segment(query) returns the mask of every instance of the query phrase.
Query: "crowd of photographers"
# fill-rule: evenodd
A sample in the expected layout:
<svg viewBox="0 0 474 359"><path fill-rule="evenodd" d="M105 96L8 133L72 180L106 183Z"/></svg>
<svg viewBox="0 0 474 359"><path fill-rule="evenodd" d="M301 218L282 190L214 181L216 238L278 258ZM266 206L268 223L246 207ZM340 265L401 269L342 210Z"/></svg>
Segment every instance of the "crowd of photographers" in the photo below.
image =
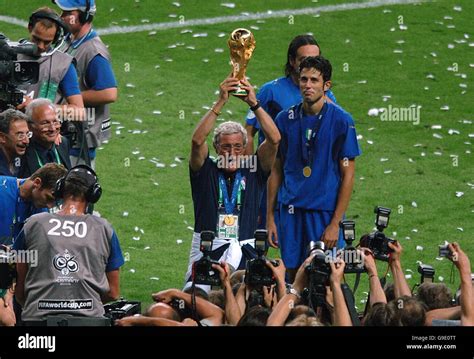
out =
<svg viewBox="0 0 474 359"><path fill-rule="evenodd" d="M170 289L153 294L153 299L156 303L149 307L143 315L117 311L115 324L121 326L345 326L474 326L474 296L470 260L457 242L440 247L440 255L449 259L458 270L461 286L454 297L445 283L433 283L434 271L430 266L420 265L421 282L413 292L409 287L402 267L403 248L399 242L388 239L379 231L373 233L372 238L385 238L385 252L381 252L380 242L368 241L363 237L361 242L369 247L351 246L354 232L346 231L345 237L347 244L343 251L325 251L322 242L312 243L308 257L298 270L293 284L285 281L286 268L282 260L268 260L264 254L264 245L258 241L266 236L266 231L258 230L256 236L257 257L248 261L246 269L234 271L226 262L219 263L210 259L208 237L202 242L203 258L195 263L193 285L184 290ZM354 294L344 280L353 274L369 282L369 292L363 311L355 307ZM387 282L387 273L382 278L378 273L376 260L386 261L391 274L392 282ZM196 284L213 284L212 291L206 292Z"/></svg>

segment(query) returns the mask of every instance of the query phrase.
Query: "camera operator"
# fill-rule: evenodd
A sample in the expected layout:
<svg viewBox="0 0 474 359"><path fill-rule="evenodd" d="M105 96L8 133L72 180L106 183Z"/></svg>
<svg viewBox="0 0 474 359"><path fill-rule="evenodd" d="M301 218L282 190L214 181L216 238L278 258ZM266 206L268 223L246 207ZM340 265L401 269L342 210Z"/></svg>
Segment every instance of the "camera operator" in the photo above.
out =
<svg viewBox="0 0 474 359"><path fill-rule="evenodd" d="M77 74L72 57L57 50L60 41L68 31L67 27L55 11L47 7L41 7L31 14L28 24L28 30L30 34L30 41L38 46L38 53L34 56L29 56L22 54L18 54L18 60L31 60L39 62L39 80L37 83L28 85L20 85L19 88L26 92L25 101L16 108L22 111L33 99L40 98L49 98L58 108L58 112L62 120L79 121L83 120L84 114L83 110L84 106L77 78ZM64 100L68 104L62 104Z"/></svg>
<svg viewBox="0 0 474 359"><path fill-rule="evenodd" d="M31 137L32 135L28 127L27 118L22 112L12 109L8 109L0 113L0 176L6 176L17 177L21 164L22 159L21 158L25 153Z"/></svg>
<svg viewBox="0 0 474 359"><path fill-rule="evenodd" d="M68 314L80 317L99 318L103 321L104 309L102 303L117 299L119 295L119 269L124 263L119 241L113 227L104 219L85 213L88 204L98 202L102 191L95 172L87 166L80 165L73 168L57 182L55 189L55 197L64 201L60 211L54 214L44 213L32 217L25 225L21 234L14 244L14 248L32 251L37 251L39 260L36 267L23 263L17 263L17 279L16 296L19 303L23 305L22 320L28 325L54 315Z"/></svg>
<svg viewBox="0 0 474 359"><path fill-rule="evenodd" d="M18 173L19 177L25 178L31 175L35 171L47 163L54 163L61 164L67 169L71 169L67 139L63 139L59 145L56 142L57 137L60 136L58 129L58 123L53 103L47 99L36 99L31 101L26 109L26 113L32 134L31 140L22 160L21 168Z"/></svg>
<svg viewBox="0 0 474 359"><path fill-rule="evenodd" d="M79 77L79 84L85 107L90 108L86 113L89 126L86 131L87 145L91 167L95 169L96 148L100 146L102 141L107 140L110 136L110 113L109 104L117 101L117 84L111 64L111 57L106 46L92 27L92 22L96 13L95 0L53 0L62 11L61 17L69 27L71 33L66 37L67 43L62 50L74 57L77 62L76 66ZM71 149L71 162L75 165L80 159L80 149L76 146Z"/></svg>
<svg viewBox="0 0 474 359"><path fill-rule="evenodd" d="M193 263L203 256L200 250L200 233L207 230L216 232L216 238L211 258L215 260L224 260L235 269L244 267L245 263L242 253L242 249L254 252L249 243L257 227L258 207L278 146L280 135L270 116L262 109L256 99L255 90L247 80L240 81L242 88L248 92L248 96L240 98L249 105L254 112L266 137L254 156L243 156L247 142L246 132L242 125L231 121L220 124L214 131L214 147L218 155L218 161L214 162L210 157L206 140L229 97L229 92L237 89L240 80L229 75L221 84L218 100L197 125L192 138L192 150L190 160L190 177L194 207L195 227L186 280L190 279ZM192 285L189 281L186 286Z"/></svg>

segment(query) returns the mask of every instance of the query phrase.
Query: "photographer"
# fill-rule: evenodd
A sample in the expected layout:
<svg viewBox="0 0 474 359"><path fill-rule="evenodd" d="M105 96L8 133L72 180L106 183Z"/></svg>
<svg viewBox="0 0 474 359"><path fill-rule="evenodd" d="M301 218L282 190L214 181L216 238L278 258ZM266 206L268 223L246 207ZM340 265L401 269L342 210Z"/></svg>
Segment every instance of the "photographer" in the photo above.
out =
<svg viewBox="0 0 474 359"><path fill-rule="evenodd" d="M87 166L81 165L73 168L56 183L55 197L64 201L60 211L54 214L44 213L32 217L25 225L22 233L14 244L14 248L19 250L38 251L38 266L34 267L26 263L17 263L17 279L16 296L19 303L23 305L22 319L27 325L36 323L54 315L68 314L80 317L96 318L104 316L103 303L117 299L119 295L119 268L123 265L124 261L117 236L111 225L104 219L85 213L88 204L98 202L102 191L95 173Z"/></svg>
<svg viewBox="0 0 474 359"><path fill-rule="evenodd" d="M84 104L88 109L86 113L89 126L86 131L87 146L92 169L95 167L96 148L100 146L102 142L110 137L110 112L109 105L117 100L117 84L111 64L111 57L106 46L92 27L92 23L96 13L95 0L55 0L54 2L62 9L61 17L69 27L71 33L67 38L67 44L62 50L75 58L77 71L79 76L79 83ZM79 161L80 149L76 147L71 148L71 162L75 165Z"/></svg>
<svg viewBox="0 0 474 359"><path fill-rule="evenodd" d="M246 243L253 237L257 224L259 202L265 186L277 150L280 137L278 130L269 115L260 107L255 95L255 91L247 80L240 81L242 88L248 92L248 96L240 98L249 105L254 112L267 139L261 144L254 156L243 156L247 141L245 129L238 123L229 121L221 124L215 129L213 143L219 159L214 162L209 155L209 150L206 140L223 108L229 99L229 92L238 89L239 79L229 76L221 83L218 100L200 121L193 134L190 162L190 177L194 207L195 227L186 279L190 279L193 264L203 256L200 250L200 233L204 231L217 232L211 257L214 260L225 260L234 270L245 266L242 250L253 252L251 245ZM185 286L191 286L190 281Z"/></svg>
<svg viewBox="0 0 474 359"><path fill-rule="evenodd" d="M389 258L389 263L390 269L392 273L394 282L394 286L395 298L406 296L411 297L412 294L405 277L401 264L401 256L403 249L399 241L395 241L394 243L389 242L388 246L392 251Z"/></svg>
<svg viewBox="0 0 474 359"><path fill-rule="evenodd" d="M29 130L26 116L22 112L11 109L8 109L1 113L0 114L0 175L5 176L17 177L21 164L21 158L25 153L32 134Z"/></svg>
<svg viewBox="0 0 474 359"><path fill-rule="evenodd" d="M471 267L469 259L458 243L452 243L448 245L451 255L447 257L451 259L459 271L461 283L461 295L460 299L461 305L461 326L474 326L474 293L471 275Z"/></svg>

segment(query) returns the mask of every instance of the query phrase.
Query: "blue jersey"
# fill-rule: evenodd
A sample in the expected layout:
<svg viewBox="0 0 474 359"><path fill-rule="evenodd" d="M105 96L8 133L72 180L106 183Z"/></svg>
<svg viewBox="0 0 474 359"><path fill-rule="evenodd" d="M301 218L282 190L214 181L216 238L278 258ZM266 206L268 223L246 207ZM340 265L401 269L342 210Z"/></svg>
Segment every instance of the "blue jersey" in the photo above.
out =
<svg viewBox="0 0 474 359"><path fill-rule="evenodd" d="M282 162L284 177L279 193L279 199L281 203L308 210L334 211L336 207L339 188L341 183L340 160L345 158L352 159L361 154L358 143L353 118L339 106L329 103L325 104L322 117L305 115L302 110L302 102L300 104L282 112L276 117L276 124L281 134L282 138L280 143L278 156ZM306 148L308 129L313 129L315 134L313 142ZM312 168L311 174L308 178L303 175L303 168L308 165ZM313 155L308 156L308 147ZM316 125L319 120L321 125Z"/></svg>
<svg viewBox="0 0 474 359"><path fill-rule="evenodd" d="M46 208L40 209L35 208L32 202L24 201L20 196L20 190L17 182L17 178L12 177L0 176L0 244L10 244L17 236L20 232L27 218L34 214L46 211L48 210ZM26 180L21 180L20 183L21 184Z"/></svg>
<svg viewBox="0 0 474 359"><path fill-rule="evenodd" d="M291 77L282 77L269 82L268 82L262 86L257 95L257 99L259 100L262 107L274 120L278 114L278 113L291 107L301 102L302 98L299 87L292 81ZM260 129L258 122L253 111L249 111L247 115L246 122L247 125L251 125L259 130L258 144L260 145L265 138L263 133ZM336 103L336 99L330 90L325 93L334 103Z"/></svg>

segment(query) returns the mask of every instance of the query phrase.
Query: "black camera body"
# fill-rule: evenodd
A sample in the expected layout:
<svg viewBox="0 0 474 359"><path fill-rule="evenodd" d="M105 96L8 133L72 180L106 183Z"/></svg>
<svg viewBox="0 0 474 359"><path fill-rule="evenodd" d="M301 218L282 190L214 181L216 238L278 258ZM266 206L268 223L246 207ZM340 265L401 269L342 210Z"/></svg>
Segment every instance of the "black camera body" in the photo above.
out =
<svg viewBox="0 0 474 359"><path fill-rule="evenodd" d="M254 258L247 261L247 264L245 278L245 283L249 285L258 286L269 286L275 283L275 279L272 271L266 264L266 259L265 255L267 236L268 238L268 232L265 230L255 230L255 244L254 246L257 253L257 258ZM270 261L275 268L279 265L279 262L275 261Z"/></svg>
<svg viewBox="0 0 474 359"><path fill-rule="evenodd" d="M355 222L348 220L344 220L340 222L340 226L343 232L344 240L346 244L345 248L340 252L340 256L341 256L345 263L344 273L363 273L367 271L364 265L361 252L355 248L352 244L355 239Z"/></svg>
<svg viewBox="0 0 474 359"><path fill-rule="evenodd" d="M383 207L376 207L374 211L376 214L376 220L375 222L377 229L375 232L362 236L360 240L360 246L365 247L371 249L373 253L375 258L384 261L388 262L389 258L389 254L394 251L387 245L390 243L395 243L396 241L386 236L382 231L388 226L389 218L391 211L390 209Z"/></svg>
<svg viewBox="0 0 474 359"><path fill-rule="evenodd" d="M4 35L0 33L0 111L3 111L9 107L15 107L22 103L24 94L16 87L19 85L28 85L38 82L39 76L39 63L35 61L31 61L23 60L17 61L17 54L24 54L34 56L37 52L37 46L30 43L11 43Z"/></svg>
<svg viewBox="0 0 474 359"><path fill-rule="evenodd" d="M448 248L448 243L443 244L445 245L439 245L439 257L451 258L453 254L449 247Z"/></svg>
<svg viewBox="0 0 474 359"><path fill-rule="evenodd" d="M10 288L16 278L16 268L15 259L9 250L8 246L0 245L0 289L6 289Z"/></svg>
<svg viewBox="0 0 474 359"><path fill-rule="evenodd" d="M212 251L212 244L215 237L214 232L210 231L202 231L200 235L201 239L200 249L204 256L197 261L193 263L193 283L198 284L216 286L220 286L221 282L219 272L212 268L212 264L221 265L218 261L211 259L210 255Z"/></svg>
<svg viewBox="0 0 474 359"><path fill-rule="evenodd" d="M328 286L331 270L327 256L324 251L325 247L323 242L320 241L316 242L310 242L309 249L310 255L314 253L314 256L311 262L305 269L309 278L309 293L308 293L310 304L313 308L322 306L326 301L326 284Z"/></svg>
<svg viewBox="0 0 474 359"><path fill-rule="evenodd" d="M114 321L128 316L132 316L136 314L141 314L141 303L137 301L128 301L122 298L120 300L112 303L105 304L104 307L105 313L105 317L109 318L114 325Z"/></svg>

